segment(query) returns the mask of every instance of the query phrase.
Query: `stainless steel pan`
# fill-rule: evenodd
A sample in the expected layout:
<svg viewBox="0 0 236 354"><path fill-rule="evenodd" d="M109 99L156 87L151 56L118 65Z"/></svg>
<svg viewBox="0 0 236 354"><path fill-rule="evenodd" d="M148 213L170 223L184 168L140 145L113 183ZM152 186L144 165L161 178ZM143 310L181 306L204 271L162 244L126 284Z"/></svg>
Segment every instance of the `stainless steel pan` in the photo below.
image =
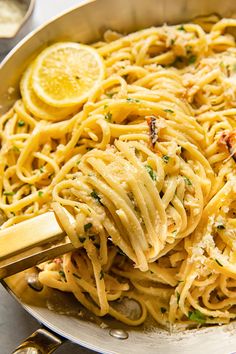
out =
<svg viewBox="0 0 236 354"><path fill-rule="evenodd" d="M59 335L83 346L104 353L150 354L154 353L167 354L196 354L200 353L215 354L230 354L236 351L236 324L202 329L175 334L170 334L162 330L150 330L125 328L125 332L115 332L116 336L128 334L128 338L121 340L110 335L110 328L124 329L119 323L103 321L109 326L107 327L97 320L91 320L89 315L82 318L74 315L81 312L80 308L70 297L51 291L48 295L50 308L58 308L63 314L49 310L44 302L43 297L44 290L40 292L36 292L27 286L25 280L25 274L21 274L7 282L9 292L17 297L26 310L49 330L39 330L23 347L39 348L34 351L19 348L18 353L39 353L41 347L41 353L50 353L61 343L61 339L50 334L50 330ZM88 43L98 39L105 30L109 28L126 33L149 26L165 23L178 23L186 21L198 15L213 13L218 13L222 16L233 17L236 12L236 2L232 0L99 0L96 1L88 1L56 18L28 36L9 54L0 67L0 112L5 112L17 97L18 93L18 84L21 73L37 52L51 42L59 40L70 40ZM9 87L15 88L14 94L9 95ZM31 304L33 297L35 304Z"/></svg>

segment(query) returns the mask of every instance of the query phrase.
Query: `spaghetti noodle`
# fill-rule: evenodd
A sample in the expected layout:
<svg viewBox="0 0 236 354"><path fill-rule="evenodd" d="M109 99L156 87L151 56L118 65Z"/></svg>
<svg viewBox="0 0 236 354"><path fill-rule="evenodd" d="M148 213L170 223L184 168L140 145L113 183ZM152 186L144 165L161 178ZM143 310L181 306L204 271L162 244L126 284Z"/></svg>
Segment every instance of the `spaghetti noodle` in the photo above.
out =
<svg viewBox="0 0 236 354"><path fill-rule="evenodd" d="M177 323L187 327L196 325L226 323L236 317L236 186L235 162L236 106L236 50L234 37L227 32L227 28L236 26L236 20L224 19L210 25L206 19L199 19L194 23L145 29L123 37L109 30L104 36L105 40L92 45L105 62L106 77L93 91L83 106L48 110L47 106L41 106L41 111L30 109L24 96L0 120L1 141L0 164L0 208L6 220L2 229L53 208L67 234L78 249L74 252L41 265L39 279L46 286L73 293L81 304L98 316L110 315L127 324L136 326L144 322L148 313L161 325L168 326ZM140 304L141 316L137 319L130 318L116 308L116 301L125 298L133 299ZM73 215L76 224L71 224L65 209ZM31 66L24 76L30 74Z"/></svg>

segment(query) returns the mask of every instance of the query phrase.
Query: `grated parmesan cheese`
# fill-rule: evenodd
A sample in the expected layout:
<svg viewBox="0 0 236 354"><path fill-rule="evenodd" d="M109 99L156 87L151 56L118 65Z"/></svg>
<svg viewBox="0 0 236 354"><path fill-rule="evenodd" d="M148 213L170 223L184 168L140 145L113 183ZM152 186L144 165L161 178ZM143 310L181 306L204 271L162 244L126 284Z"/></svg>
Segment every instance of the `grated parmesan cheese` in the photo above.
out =
<svg viewBox="0 0 236 354"><path fill-rule="evenodd" d="M27 7L25 3L15 0L0 0L0 38L8 38L14 36L20 26L27 11Z"/></svg>

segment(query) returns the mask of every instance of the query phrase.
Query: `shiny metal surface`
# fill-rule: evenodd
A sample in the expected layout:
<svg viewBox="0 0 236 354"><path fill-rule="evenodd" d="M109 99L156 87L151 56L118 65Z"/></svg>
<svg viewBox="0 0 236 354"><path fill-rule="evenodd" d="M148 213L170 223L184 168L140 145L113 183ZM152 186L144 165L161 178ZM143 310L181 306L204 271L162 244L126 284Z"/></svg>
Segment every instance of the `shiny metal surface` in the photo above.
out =
<svg viewBox="0 0 236 354"><path fill-rule="evenodd" d="M0 103L2 112L6 111L18 94L18 82L22 71L38 51L47 44L60 39L86 42L90 42L98 39L105 29L109 28L126 33L135 30L162 23L178 23L186 21L196 16L216 12L224 16L235 17L236 11L235 1L231 0L197 0L118 0L99 0L89 2L83 6L72 10L43 27L32 35L28 36L8 57L0 67L0 81L5 83L0 88ZM110 328L121 328L117 323L106 326L100 326L88 319L81 319L71 315L50 311L45 307L34 305L28 305L22 301L23 306L44 325L68 339L86 347L102 353L142 354L147 353L152 354L156 353L165 354L196 354L200 353L215 354L229 354L235 352L236 342L235 332L236 326L235 322L226 326L222 326L171 334L160 329L128 328L129 335L128 339L122 341L109 335ZM17 284L10 283L11 288L18 294ZM16 88L14 94L9 96L8 87Z"/></svg>
<svg viewBox="0 0 236 354"><path fill-rule="evenodd" d="M111 329L109 332L110 335L115 338L122 340L128 339L129 335L128 332L121 329Z"/></svg>
<svg viewBox="0 0 236 354"><path fill-rule="evenodd" d="M45 329L42 328L37 330L20 345L12 354L50 354L54 352L63 342L63 339L61 339L56 336Z"/></svg>
<svg viewBox="0 0 236 354"><path fill-rule="evenodd" d="M28 275L28 277L26 279L28 286L35 291L39 292L43 290L43 284L39 281L38 276L38 271L36 267L35 266L35 271Z"/></svg>
<svg viewBox="0 0 236 354"><path fill-rule="evenodd" d="M4 38L6 37L0 37L0 54L4 54L5 53L17 43L21 39L28 33L31 21L31 17L35 4L35 0L22 0L22 2L26 4L27 10L23 19L22 23L20 24L18 29L12 37Z"/></svg>

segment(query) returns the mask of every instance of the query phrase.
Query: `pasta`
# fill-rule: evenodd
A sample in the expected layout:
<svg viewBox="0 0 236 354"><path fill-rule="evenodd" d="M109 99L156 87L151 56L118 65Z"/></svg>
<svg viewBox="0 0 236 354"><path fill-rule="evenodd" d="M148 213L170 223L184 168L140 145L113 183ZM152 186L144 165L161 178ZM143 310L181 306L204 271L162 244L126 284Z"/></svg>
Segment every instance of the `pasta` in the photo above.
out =
<svg viewBox="0 0 236 354"><path fill-rule="evenodd" d="M161 325L171 329L176 324L184 328L198 325L227 323L236 317L236 177L235 169L236 154L236 52L235 39L227 29L236 26L236 20L226 19L210 21L208 16L183 25L154 27L123 36L110 30L105 33L104 40L92 45L105 62L105 78L94 89L84 104L79 106L50 108L46 103L40 103L39 98L25 95L22 87L34 65L29 66L21 82L22 96L8 112L0 118L1 143L0 160L0 207L4 220L2 229L52 209L77 250L40 265L39 281L46 286L73 293L81 304L98 316L109 315L129 325L137 326L144 322L149 314ZM128 316L117 307L117 303L128 300L138 303L141 315L137 317ZM67 211L74 217L74 224L69 217Z"/></svg>

